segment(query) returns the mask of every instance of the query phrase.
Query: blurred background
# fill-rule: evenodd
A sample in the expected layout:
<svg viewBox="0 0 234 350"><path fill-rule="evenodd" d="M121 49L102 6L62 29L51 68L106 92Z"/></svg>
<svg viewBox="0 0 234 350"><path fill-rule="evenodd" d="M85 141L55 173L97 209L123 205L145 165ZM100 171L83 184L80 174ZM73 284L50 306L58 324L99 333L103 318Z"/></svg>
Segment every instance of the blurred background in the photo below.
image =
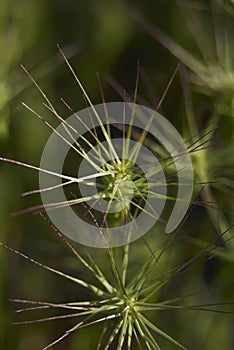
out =
<svg viewBox="0 0 234 350"><path fill-rule="evenodd" d="M98 72L107 101L121 101L124 88L132 99L133 95L138 61L140 66L139 102L155 107L178 63L183 62L170 88L160 111L177 129L186 140L201 138L205 143L203 149L193 154L196 182L212 182L211 186L195 186L194 198L210 202L220 210L214 210L201 206L194 206L181 230L182 239L176 241L165 262L165 267L185 260L194 255L202 246L230 227L233 222L233 200L234 172L233 142L234 102L234 4L232 0L181 1L169 0L148 1L126 0L111 1L99 0L78 1L0 0L0 156L14 159L35 165L40 164L40 156L51 131L21 105L23 101L42 113L45 118L54 123L53 117L42 105L42 97L20 67L21 63L27 68L65 118L69 114L60 101L61 96L77 111L86 107L83 96L59 54L56 44L61 45L94 103L102 102L96 74ZM83 300L87 297L84 290L29 263L0 247L0 348L7 350L38 350L57 337L75 321L63 320L30 325L12 326L12 322L21 319L13 313L15 306L8 300L12 298L53 301ZM40 196L22 197L21 193L38 187L38 173L12 164L0 163L0 240L25 253L57 268L85 278L85 273L45 222L40 217L29 214L13 217L12 213L32 205L40 204ZM234 301L233 285L234 261L232 234L231 229L224 238L216 242L222 249L213 256L202 256L195 268L165 288L163 297L179 296L203 289L207 291L191 300L194 304ZM234 349L233 315L208 312L183 311L152 315L152 320L190 349ZM95 349L101 327L91 327L76 332L65 341L57 345L56 349ZM133 260L133 271L144 259L145 251L139 241L132 244L137 261ZM89 249L95 258L102 263L106 258L101 250ZM154 245L154 233L149 233L145 238ZM162 348L169 350L176 347L162 341ZM229 305L225 311L234 311ZM20 318L26 320L29 315L25 315ZM200 138L207 132L209 137Z"/></svg>

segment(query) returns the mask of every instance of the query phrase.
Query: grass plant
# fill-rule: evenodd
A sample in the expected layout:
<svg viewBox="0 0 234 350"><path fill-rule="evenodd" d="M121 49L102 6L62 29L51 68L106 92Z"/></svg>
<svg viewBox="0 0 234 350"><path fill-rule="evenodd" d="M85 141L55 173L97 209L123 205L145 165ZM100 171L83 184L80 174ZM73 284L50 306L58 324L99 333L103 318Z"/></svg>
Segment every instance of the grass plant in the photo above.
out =
<svg viewBox="0 0 234 350"><path fill-rule="evenodd" d="M61 55L84 96L85 102L91 109L98 123L98 127L90 130L83 136L69 125L54 106L47 95L26 69L22 67L29 78L44 99L44 105L63 126L72 143L59 134L62 141L67 142L79 161L86 158L95 171L80 178L75 175L54 173L52 169L45 169L19 161L1 157L1 161L16 164L34 170L63 178L62 186L66 189L67 197L66 202L54 202L43 205L39 204L22 210L17 214L39 213L86 273L81 276L74 276L63 269L53 267L13 248L5 243L0 243L5 249L51 273L71 282L78 294L84 289L86 297L71 301L54 301L11 299L17 306L16 315L46 312L45 316L14 321L15 325L65 320L73 324L62 331L61 335L44 346L43 350L58 346L84 328L103 326L95 349L149 349L191 349L184 339L176 337L171 330L166 328L157 316L162 314L195 312L199 314L232 317L232 300L222 301L204 301L203 296L209 294L208 288L197 288L182 294L174 288L168 296L168 292L176 281L183 283L183 278L199 266L204 257L208 260L218 256L233 262L233 252L219 246L220 240L227 246L231 241L233 227L219 209L217 200L213 196L212 188L216 185L217 179L211 177L212 172L209 167L209 159L212 152L212 141L217 131L218 115L214 116L201 131L196 124L196 120L190 101L191 95L186 70L178 66L169 81L157 106L159 110L176 74L180 72L190 130L187 136L187 148L195 164L196 180L195 194L202 198L194 199L182 223L172 234L166 236L164 229L166 218L162 218L150 233L153 238L148 239L144 236L139 239L143 255L136 256L136 242L115 248L106 246L102 251L103 258L99 261L92 249L72 243L54 225L46 216L45 210L58 211L64 207L71 206L77 208L76 212L94 225L100 233L100 239L106 240L101 230L130 222L142 212L158 221L158 215L146 202L147 195L174 203L176 190L178 185L172 158L163 150L162 146L150 138L150 120L144 131L134 128L134 109L132 115L132 123L125 127L123 110L122 123L113 129L107 115L106 124L102 122L89 96L63 51L59 48ZM158 31L156 38L174 53L185 65L189 66L206 89L219 94L224 88L232 93L232 74L230 65L224 66L224 58L221 50L217 48L221 56L211 64L208 57L204 57L205 63L196 59L174 41ZM217 231L217 235L209 242L183 233L184 226L192 210L198 207L205 207ZM173 190L165 195L157 191L158 183L148 181L158 172L157 167L149 169L145 174L136 166L141 147L146 145L159 157L161 166L165 174L167 187ZM84 197L73 187L79 183L93 187L98 186L99 190L95 195ZM56 128L31 106L23 102L24 107L45 124L52 132L56 132ZM178 244L186 246L195 243L196 250L186 258L178 256ZM115 133L122 136L122 154L120 158L112 138ZM104 199L107 204L105 212L96 213L92 206ZM43 191L54 191L54 186L25 192L25 196L40 194ZM133 101L134 105L138 101L139 70L138 66ZM62 103L70 113L75 113L69 103L62 99ZM143 25L153 32L152 25L143 19ZM101 84L99 80L103 106L106 104ZM138 230L133 224L127 235ZM138 140L137 146L131 148L131 140ZM224 97L220 97L219 106L224 103ZM88 151L96 146L91 156ZM110 211L114 205L115 215ZM219 38L215 37L219 46ZM104 260L105 266L100 265ZM106 146L101 145L104 140Z"/></svg>

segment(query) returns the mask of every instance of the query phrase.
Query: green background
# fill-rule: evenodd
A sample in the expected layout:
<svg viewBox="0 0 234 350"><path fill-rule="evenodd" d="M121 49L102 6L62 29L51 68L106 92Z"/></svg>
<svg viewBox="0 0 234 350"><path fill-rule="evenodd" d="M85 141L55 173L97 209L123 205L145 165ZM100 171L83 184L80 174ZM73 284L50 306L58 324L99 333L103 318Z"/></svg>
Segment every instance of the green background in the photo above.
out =
<svg viewBox="0 0 234 350"><path fill-rule="evenodd" d="M200 48L190 27L195 27L196 16L200 18L200 35L206 37L210 46L215 45L214 35L215 27L212 13L221 13L228 31L234 20L233 1L178 1L169 0L147 1L78 1L1 0L0 9L0 156L16 159L31 164L38 165L42 151L50 131L21 105L22 100L42 113L47 120L54 122L53 117L42 107L42 98L19 65L23 63L64 116L69 115L59 100L62 96L77 111L86 107L83 97L58 52L56 45L61 45L94 103L102 102L95 72L99 74L107 101L122 101L121 96L111 87L113 79L133 97L138 59L141 67L139 94L143 100L155 107L165 87L179 60L150 35L135 18L136 13L142 14L199 60L204 60L204 55L212 55L209 47ZM217 74L216 80L221 83L219 88L214 88L214 83L194 84L195 78L191 77L191 92L194 108L196 128L190 128L186 113L185 101L179 73L170 88L160 112L175 126L185 139L195 135L199 137L215 116L219 126L214 133L214 140L204 160L194 157L194 168L196 179L201 181L200 174L207 168L208 181L220 181L210 189L216 203L221 209L227 223L231 225L233 217L233 169L234 67L231 63L228 84ZM74 320L62 320L32 325L12 326L12 321L29 319L30 315L18 316L13 313L15 307L8 298L55 301L80 300L89 297L83 289L43 270L0 248L0 308L0 348L6 350L39 350L74 324ZM48 226L41 218L30 214L12 217L12 212L40 203L40 196L22 197L21 193L38 187L38 172L9 164L0 163L0 240L21 251L45 263L85 278L85 273ZM199 311L179 311L151 315L152 320L190 349L234 349L233 316ZM204 254L199 261L187 274L172 282L163 292L166 297L181 295L205 289L203 294L193 298L193 303L234 301L233 284L233 256L230 244L222 257L210 259ZM217 222L204 207L194 206L187 221L181 228L181 235L190 236L209 242L217 236ZM56 349L95 349L101 326L94 326L77 332L58 345ZM162 268L193 256L198 250L198 246L180 239L172 247ZM144 261L145 251L139 241L131 246L137 258L132 259L132 271L137 270L137 265ZM91 249L93 256L108 270L107 258L103 252ZM234 48L232 43L224 55L230 62L234 61ZM175 347L162 341L162 349L174 349ZM154 233L146 235L148 242L154 242ZM200 188L195 187L194 197L198 196ZM231 305L224 310L234 311ZM219 217L219 209L214 216ZM158 233L164 235L163 229Z"/></svg>

